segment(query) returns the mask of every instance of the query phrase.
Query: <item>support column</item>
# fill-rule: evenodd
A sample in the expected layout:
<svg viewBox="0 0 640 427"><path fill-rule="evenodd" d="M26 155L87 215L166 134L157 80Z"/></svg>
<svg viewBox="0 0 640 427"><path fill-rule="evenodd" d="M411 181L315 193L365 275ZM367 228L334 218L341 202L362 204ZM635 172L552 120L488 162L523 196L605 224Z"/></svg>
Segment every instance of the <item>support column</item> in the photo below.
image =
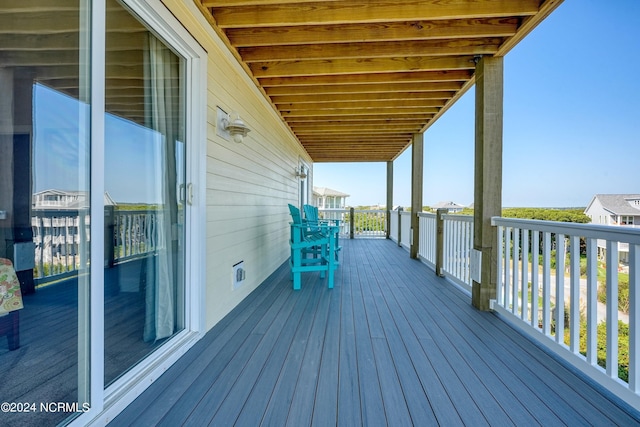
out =
<svg viewBox="0 0 640 427"><path fill-rule="evenodd" d="M503 121L503 57L482 57L476 65L475 136L474 210L474 249L481 252L481 282L472 281L472 305L481 310L489 310L490 300L496 297L498 247L496 231L491 225L491 217L501 215L502 205L502 143Z"/></svg>
<svg viewBox="0 0 640 427"><path fill-rule="evenodd" d="M13 139L13 159L14 163L13 180L13 233L14 247L31 252L30 257L32 263L35 256L33 248L33 231L31 221L31 215L33 186L32 182L33 130L33 76L26 73L14 76L14 121L15 125ZM33 264L25 266L18 266L14 260L17 276L20 282L22 293L27 294L35 292Z"/></svg>
<svg viewBox="0 0 640 427"><path fill-rule="evenodd" d="M387 170L386 193L386 238L389 239L390 237L391 219L391 214L393 207L393 161L387 161Z"/></svg>
<svg viewBox="0 0 640 427"><path fill-rule="evenodd" d="M412 149L412 185L411 208L411 231L410 254L411 258L417 259L419 246L419 220L418 213L422 211L423 201L422 202L423 184L423 134L413 134Z"/></svg>
<svg viewBox="0 0 640 427"><path fill-rule="evenodd" d="M14 96L13 84L14 78L12 69L0 68L0 258L13 258L13 229L12 225L13 217L13 198L14 190L13 173L14 169L13 160L13 141L14 129L13 94Z"/></svg>

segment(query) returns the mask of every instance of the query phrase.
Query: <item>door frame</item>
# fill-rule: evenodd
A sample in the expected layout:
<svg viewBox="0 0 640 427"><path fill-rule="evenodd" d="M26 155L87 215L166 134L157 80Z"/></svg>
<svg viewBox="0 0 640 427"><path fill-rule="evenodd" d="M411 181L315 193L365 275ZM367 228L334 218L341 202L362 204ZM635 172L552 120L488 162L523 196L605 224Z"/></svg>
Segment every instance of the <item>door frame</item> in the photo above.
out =
<svg viewBox="0 0 640 427"><path fill-rule="evenodd" d="M182 330L105 389L104 380L104 246L102 237L91 239L91 277L89 306L90 338L88 349L91 405L89 410L72 420L70 425L104 425L126 407L205 334L205 259L206 243L203 231L206 226L206 159L207 53L194 38L159 0L120 0L134 15L186 61L185 103L186 107L185 130L187 200L185 215L185 324ZM91 5L91 45L90 50L91 72L91 235L103 236L104 214L105 90L105 29L106 11L105 0L92 0Z"/></svg>

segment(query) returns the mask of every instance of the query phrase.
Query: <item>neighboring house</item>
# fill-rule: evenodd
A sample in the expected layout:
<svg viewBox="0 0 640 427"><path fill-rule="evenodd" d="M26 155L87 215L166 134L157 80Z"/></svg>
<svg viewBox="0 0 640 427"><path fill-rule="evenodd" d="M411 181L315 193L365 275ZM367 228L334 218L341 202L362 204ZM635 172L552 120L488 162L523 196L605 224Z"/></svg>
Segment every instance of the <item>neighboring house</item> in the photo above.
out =
<svg viewBox="0 0 640 427"><path fill-rule="evenodd" d="M81 206L87 206L87 191L68 191L52 189L48 189L33 194L32 203L34 209L44 209L48 208L59 209L77 209Z"/></svg>
<svg viewBox="0 0 640 427"><path fill-rule="evenodd" d="M452 201L442 201L431 207L433 209L431 210L443 209L447 209L449 213L454 213L462 211L464 208L464 206L458 204Z"/></svg>
<svg viewBox="0 0 640 427"><path fill-rule="evenodd" d="M640 194L596 194L591 201L585 210L585 214L590 217L593 224L612 225L620 225L640 227Z"/></svg>
<svg viewBox="0 0 640 427"><path fill-rule="evenodd" d="M350 195L329 188L323 187L313 187L313 204L320 209L344 209L347 205L346 200Z"/></svg>
<svg viewBox="0 0 640 427"><path fill-rule="evenodd" d="M640 194L596 194L586 208L584 214L591 218L591 223L596 224L640 228ZM628 244L622 243L619 246L619 253L620 261L624 262L628 262ZM605 250L604 242L598 241L598 252L602 256Z"/></svg>

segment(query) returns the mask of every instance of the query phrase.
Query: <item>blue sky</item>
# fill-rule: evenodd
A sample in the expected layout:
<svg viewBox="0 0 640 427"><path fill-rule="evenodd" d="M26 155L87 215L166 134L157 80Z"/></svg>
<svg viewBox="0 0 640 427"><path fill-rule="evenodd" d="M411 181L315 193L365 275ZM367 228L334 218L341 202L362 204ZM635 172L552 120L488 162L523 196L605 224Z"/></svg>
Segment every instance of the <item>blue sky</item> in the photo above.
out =
<svg viewBox="0 0 640 427"><path fill-rule="evenodd" d="M640 83L637 77L640 67L640 0L565 0L563 4L505 57L504 83L503 186L503 206L552 207L585 207L595 193L640 193ZM424 205L447 201L468 205L473 201L474 92L470 90L424 134ZM332 188L352 195L347 201L351 206L386 203L386 163L315 163L313 185ZM394 205L410 206L410 153L408 149L394 162Z"/></svg>
<svg viewBox="0 0 640 427"><path fill-rule="evenodd" d="M78 118L82 111L88 115L88 108L77 100L42 85L35 85L35 153L34 184L36 192L51 189L72 191L87 190L89 177L84 176L87 170L80 167L88 161L85 144L79 136L81 132ZM108 113L105 117L105 135L107 143L105 147L105 189L114 200L121 203L160 203L162 199L160 183L162 179L160 163L162 138L159 133ZM184 172L180 167L179 176Z"/></svg>

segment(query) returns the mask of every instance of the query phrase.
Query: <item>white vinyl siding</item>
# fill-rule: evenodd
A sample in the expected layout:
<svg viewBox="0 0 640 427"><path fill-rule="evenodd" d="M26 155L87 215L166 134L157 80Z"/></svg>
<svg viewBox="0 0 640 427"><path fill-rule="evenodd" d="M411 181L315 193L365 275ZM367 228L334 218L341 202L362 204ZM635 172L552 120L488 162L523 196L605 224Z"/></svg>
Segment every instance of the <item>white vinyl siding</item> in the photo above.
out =
<svg viewBox="0 0 640 427"><path fill-rule="evenodd" d="M206 190L206 328L210 328L232 309L288 258L289 215L287 203L296 204L300 199L299 182L294 172L301 160L310 165L311 160L274 110L192 2L169 0L164 3L188 29L208 53L208 62ZM251 131L241 144L226 140L216 134L217 107L227 112L237 112ZM247 278L238 289L233 290L232 266L243 260Z"/></svg>

